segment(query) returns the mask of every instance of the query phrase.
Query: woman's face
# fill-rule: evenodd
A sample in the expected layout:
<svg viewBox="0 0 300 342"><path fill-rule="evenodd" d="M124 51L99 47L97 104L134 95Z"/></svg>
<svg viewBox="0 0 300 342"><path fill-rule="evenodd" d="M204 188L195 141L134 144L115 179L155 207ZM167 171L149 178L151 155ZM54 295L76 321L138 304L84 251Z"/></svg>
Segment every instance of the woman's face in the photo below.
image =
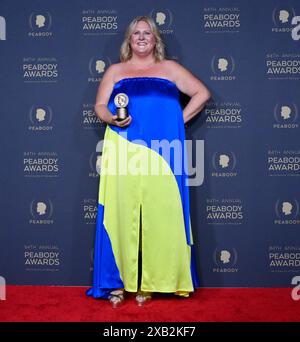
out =
<svg viewBox="0 0 300 342"><path fill-rule="evenodd" d="M135 26L132 34L130 38L130 44L133 51L137 54L146 54L146 55L153 51L153 50L155 46L155 36L154 36L148 23L144 21L139 21Z"/></svg>

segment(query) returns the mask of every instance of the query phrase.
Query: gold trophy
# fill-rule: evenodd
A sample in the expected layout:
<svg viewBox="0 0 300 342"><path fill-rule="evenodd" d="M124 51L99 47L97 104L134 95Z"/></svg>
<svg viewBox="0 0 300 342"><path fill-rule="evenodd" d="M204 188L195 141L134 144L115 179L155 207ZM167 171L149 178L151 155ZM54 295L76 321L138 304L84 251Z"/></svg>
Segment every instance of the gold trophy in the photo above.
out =
<svg viewBox="0 0 300 342"><path fill-rule="evenodd" d="M121 121L127 118L128 116L128 112L126 107L128 104L129 100L128 96L124 93L120 93L116 95L114 99L114 104L116 105L117 109L117 121Z"/></svg>

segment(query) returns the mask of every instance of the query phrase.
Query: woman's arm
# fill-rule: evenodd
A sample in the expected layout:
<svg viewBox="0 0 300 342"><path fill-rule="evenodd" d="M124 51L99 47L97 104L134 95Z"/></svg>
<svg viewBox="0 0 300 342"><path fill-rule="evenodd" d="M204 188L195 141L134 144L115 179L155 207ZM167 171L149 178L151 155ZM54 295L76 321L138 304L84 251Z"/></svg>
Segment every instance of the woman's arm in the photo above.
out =
<svg viewBox="0 0 300 342"><path fill-rule="evenodd" d="M202 110L211 96L211 94L206 86L196 77L193 74L178 63L174 61L168 61L169 67L171 71L172 76L176 85L180 91L186 94L191 97L191 99L183 110L184 124L190 120Z"/></svg>
<svg viewBox="0 0 300 342"><path fill-rule="evenodd" d="M113 115L109 110L107 106L110 96L113 90L114 84L115 75L117 72L118 68L116 64L112 64L105 72L101 81L99 85L96 97L96 100L94 108L96 115L104 122L122 127L128 125L131 121L131 116L129 116L125 119L121 121L117 121L117 115Z"/></svg>

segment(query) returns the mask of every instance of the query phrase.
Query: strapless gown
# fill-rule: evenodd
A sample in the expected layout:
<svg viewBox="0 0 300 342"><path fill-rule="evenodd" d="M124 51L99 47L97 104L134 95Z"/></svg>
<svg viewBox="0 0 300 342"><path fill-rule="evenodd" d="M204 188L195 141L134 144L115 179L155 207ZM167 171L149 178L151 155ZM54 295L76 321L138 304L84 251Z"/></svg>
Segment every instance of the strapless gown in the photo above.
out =
<svg viewBox="0 0 300 342"><path fill-rule="evenodd" d="M115 96L120 93L125 93L129 99L127 109L132 118L131 124L123 128L112 125L106 127L102 152L94 253L93 285L87 291L87 295L96 298L107 298L113 289L122 288L129 292L137 292L140 281L140 290L145 291L171 293L182 291L193 292L198 283L189 210L189 197L187 160L183 114L179 99L179 91L174 82L158 77L135 77L122 79L115 84L108 103L108 108L112 113L116 113Z"/></svg>

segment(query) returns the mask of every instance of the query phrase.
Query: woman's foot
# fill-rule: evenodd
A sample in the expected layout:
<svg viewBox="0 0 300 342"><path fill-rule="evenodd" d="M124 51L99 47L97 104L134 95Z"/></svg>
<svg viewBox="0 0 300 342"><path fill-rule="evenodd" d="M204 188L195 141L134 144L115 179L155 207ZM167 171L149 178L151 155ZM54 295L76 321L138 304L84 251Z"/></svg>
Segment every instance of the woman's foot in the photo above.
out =
<svg viewBox="0 0 300 342"><path fill-rule="evenodd" d="M185 298L189 297L189 292L187 291L179 291L175 292L175 295L177 295L181 297L185 297Z"/></svg>
<svg viewBox="0 0 300 342"><path fill-rule="evenodd" d="M150 292L139 291L136 296L136 302L138 306L143 306L147 301L148 303L150 299L151 301L152 296L152 293Z"/></svg>
<svg viewBox="0 0 300 342"><path fill-rule="evenodd" d="M124 290L115 290L110 293L109 300L113 308L116 308L120 306L124 301Z"/></svg>

